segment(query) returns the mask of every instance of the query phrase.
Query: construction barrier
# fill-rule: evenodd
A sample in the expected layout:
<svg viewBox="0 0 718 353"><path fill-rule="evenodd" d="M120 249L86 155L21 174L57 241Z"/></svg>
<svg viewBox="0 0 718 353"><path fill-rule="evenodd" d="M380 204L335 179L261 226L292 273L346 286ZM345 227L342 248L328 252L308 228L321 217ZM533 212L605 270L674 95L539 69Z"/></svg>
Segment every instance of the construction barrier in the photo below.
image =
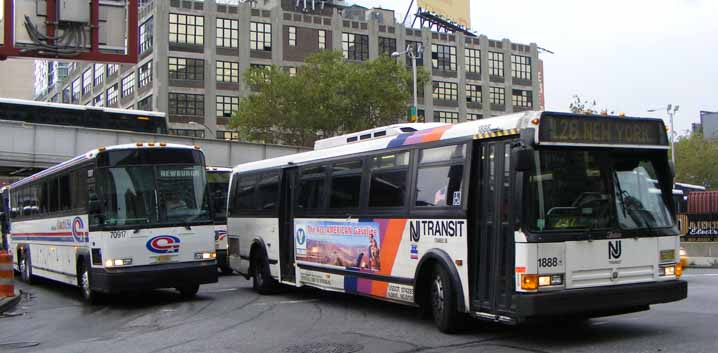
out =
<svg viewBox="0 0 718 353"><path fill-rule="evenodd" d="M13 261L12 254L6 251L0 251L0 298L9 297L15 296L15 293L13 279Z"/></svg>

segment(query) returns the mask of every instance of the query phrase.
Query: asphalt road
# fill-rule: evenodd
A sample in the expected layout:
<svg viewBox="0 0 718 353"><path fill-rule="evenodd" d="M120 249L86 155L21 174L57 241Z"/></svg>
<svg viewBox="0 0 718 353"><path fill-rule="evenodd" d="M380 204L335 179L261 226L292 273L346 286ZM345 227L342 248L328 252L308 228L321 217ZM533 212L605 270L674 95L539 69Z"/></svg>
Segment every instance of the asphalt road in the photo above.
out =
<svg viewBox="0 0 718 353"><path fill-rule="evenodd" d="M308 290L294 290L273 296L261 296L251 291L251 283L238 276L222 276L219 283L202 287L196 300L183 301L175 291L156 291L130 296L112 296L105 305L89 306L82 303L77 288L43 280L31 286L17 284L26 294L14 313L0 318L0 352L267 352L290 353L389 352L712 352L718 352L718 270L686 270L685 279L689 280L689 299L680 302L655 306L647 312L591 320L581 325L564 325L546 322L512 327L495 324L472 322L468 330L458 335L446 335L439 332L430 320L421 320L415 309L359 297Z"/></svg>

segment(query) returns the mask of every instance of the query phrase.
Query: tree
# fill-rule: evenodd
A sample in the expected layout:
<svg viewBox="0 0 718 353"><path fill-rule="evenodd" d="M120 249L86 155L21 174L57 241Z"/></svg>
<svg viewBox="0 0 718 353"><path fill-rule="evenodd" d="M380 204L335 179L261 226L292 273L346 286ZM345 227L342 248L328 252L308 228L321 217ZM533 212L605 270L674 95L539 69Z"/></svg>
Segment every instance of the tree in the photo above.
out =
<svg viewBox="0 0 718 353"><path fill-rule="evenodd" d="M599 111L596 100L591 101L587 100L582 100L579 95L574 95L573 100L569 105L570 111L577 114L585 114L590 115L594 114L609 115L614 115L616 111L610 111L606 108Z"/></svg>
<svg viewBox="0 0 718 353"><path fill-rule="evenodd" d="M349 132L395 123L406 115L407 105L412 93L412 75L403 65L388 56L382 56L374 60L354 64L344 60L341 51L323 51L307 58L305 64L297 69L296 76L292 77L283 69L275 66L268 69L253 68L244 73L244 81L255 92L241 99L239 109L230 120L230 127L239 129L242 139L267 143L279 143L302 146L312 146L316 139L330 137ZM419 86L428 80L428 74L422 70L418 76Z"/></svg>
<svg viewBox="0 0 718 353"><path fill-rule="evenodd" d="M680 182L705 186L708 188L715 188L718 184L718 141L705 140L702 133L695 132L687 136L682 136L675 142L676 162L676 180Z"/></svg>

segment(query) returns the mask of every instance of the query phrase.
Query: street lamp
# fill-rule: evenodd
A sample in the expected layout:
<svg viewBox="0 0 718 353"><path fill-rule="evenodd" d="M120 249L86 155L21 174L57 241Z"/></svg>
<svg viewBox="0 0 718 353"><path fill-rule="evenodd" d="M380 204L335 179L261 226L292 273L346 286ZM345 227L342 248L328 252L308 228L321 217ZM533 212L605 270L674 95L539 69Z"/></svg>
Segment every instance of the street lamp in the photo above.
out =
<svg viewBox="0 0 718 353"><path fill-rule="evenodd" d="M413 122L417 121L417 108L418 104L417 91L417 69L416 64L417 58L423 54L423 46L419 43L414 49L411 45L407 45L406 50L401 52L393 52L391 55L392 58L397 58L405 54L412 59L413 87L413 104L411 108L411 121Z"/></svg>
<svg viewBox="0 0 718 353"><path fill-rule="evenodd" d="M672 106L672 104L668 104L665 109L669 117L670 130L671 134L670 133L671 152L672 162L675 167L675 161L676 155L674 147L674 138L675 134L674 129L674 115L679 111L679 105ZM657 109L649 109L648 112L657 112L663 108L659 108Z"/></svg>
<svg viewBox="0 0 718 353"><path fill-rule="evenodd" d="M204 124L203 123L199 123L192 121L190 121L189 124L192 125L200 125L206 129L211 133L211 136L215 136L216 138L216 134L213 131L213 130L208 127Z"/></svg>

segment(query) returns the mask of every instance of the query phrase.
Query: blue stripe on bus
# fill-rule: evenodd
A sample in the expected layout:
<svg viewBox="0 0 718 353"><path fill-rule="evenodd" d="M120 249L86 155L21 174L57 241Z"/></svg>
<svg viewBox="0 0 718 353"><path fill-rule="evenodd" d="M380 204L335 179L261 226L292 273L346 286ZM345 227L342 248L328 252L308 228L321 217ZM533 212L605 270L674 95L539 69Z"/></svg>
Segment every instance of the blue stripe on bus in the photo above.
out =
<svg viewBox="0 0 718 353"><path fill-rule="evenodd" d="M387 148L391 148L398 147L402 146L405 141L408 137L412 135L412 133L404 133L397 136L397 137L390 141Z"/></svg>
<svg viewBox="0 0 718 353"><path fill-rule="evenodd" d="M344 289L346 293L358 293L357 290L357 284L358 282L357 277L351 276L344 276Z"/></svg>
<svg viewBox="0 0 718 353"><path fill-rule="evenodd" d="M14 241L18 241L22 240L27 241L40 241L61 242L75 242L75 241L72 236L66 237L56 237L34 236L12 236L12 240Z"/></svg>

